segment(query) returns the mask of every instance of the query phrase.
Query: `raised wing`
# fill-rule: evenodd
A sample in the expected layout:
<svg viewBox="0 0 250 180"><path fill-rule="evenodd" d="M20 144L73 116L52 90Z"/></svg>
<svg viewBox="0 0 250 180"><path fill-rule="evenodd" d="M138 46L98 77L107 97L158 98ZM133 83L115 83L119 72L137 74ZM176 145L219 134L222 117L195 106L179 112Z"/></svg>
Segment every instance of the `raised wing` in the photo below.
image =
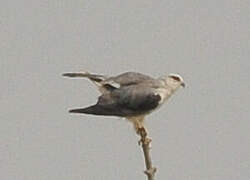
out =
<svg viewBox="0 0 250 180"><path fill-rule="evenodd" d="M97 82L101 82L109 78L103 75L93 74L91 74L87 72L70 72L68 73L61 74L64 76L73 78L80 77L88 78L92 81Z"/></svg>
<svg viewBox="0 0 250 180"><path fill-rule="evenodd" d="M78 77L88 78L89 79L97 85L99 89L102 93L109 91L112 91L121 87L126 86L140 84L146 82L149 84L151 83L151 84L155 82L154 79L149 76L140 73L132 72L128 72L121 74L117 76L111 77L103 76L105 75L94 74L86 72L81 72L77 73L71 72L69 73L64 73L63 76L69 77L73 78Z"/></svg>
<svg viewBox="0 0 250 180"><path fill-rule="evenodd" d="M138 84L151 81L151 82L154 81L154 78L151 77L140 73L134 72L127 72L125 73L124 73L114 77L111 77L102 82L102 83L113 85L115 87L125 86Z"/></svg>

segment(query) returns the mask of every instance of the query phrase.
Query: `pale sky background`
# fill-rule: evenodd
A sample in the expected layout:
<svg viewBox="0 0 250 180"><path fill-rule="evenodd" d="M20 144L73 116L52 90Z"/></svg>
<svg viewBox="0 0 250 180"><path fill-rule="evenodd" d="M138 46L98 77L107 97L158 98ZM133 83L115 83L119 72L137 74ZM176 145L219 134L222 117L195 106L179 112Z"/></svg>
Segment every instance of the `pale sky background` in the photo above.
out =
<svg viewBox="0 0 250 180"><path fill-rule="evenodd" d="M147 125L153 141L152 155L154 164L158 169L155 180L250 180L250 110L250 0L212 0L208 1L184 0L179 1L173 0L158 1L138 0L119 1L115 0L100 1L92 0L39 0L2 0L0 6L0 122L0 180L126 180L131 179L144 180L144 161L141 150L137 143L138 139L131 125L122 119L111 117L99 117L83 115L71 115L66 111L70 108L95 104L98 93L93 84L85 80L71 80L61 77L62 72L85 70L96 73L114 75L127 71L137 71L157 77L169 73L179 73L184 77L187 87L178 91L167 104L147 118Z"/></svg>

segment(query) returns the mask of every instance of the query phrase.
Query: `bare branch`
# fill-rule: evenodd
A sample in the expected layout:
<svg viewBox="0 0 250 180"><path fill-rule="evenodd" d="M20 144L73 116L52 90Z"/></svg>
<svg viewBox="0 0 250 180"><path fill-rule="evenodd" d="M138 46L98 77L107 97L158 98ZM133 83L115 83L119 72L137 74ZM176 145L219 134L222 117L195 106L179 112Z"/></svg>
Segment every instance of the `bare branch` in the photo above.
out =
<svg viewBox="0 0 250 180"><path fill-rule="evenodd" d="M151 139L147 137L147 133L144 127L143 127L139 129L139 134L141 137L140 142L139 140L139 145L143 146L142 147L142 149L144 154L146 169L144 172L147 176L148 178L148 180L154 180L154 176L156 172L156 168L152 166L152 160L150 154L150 144L152 140Z"/></svg>

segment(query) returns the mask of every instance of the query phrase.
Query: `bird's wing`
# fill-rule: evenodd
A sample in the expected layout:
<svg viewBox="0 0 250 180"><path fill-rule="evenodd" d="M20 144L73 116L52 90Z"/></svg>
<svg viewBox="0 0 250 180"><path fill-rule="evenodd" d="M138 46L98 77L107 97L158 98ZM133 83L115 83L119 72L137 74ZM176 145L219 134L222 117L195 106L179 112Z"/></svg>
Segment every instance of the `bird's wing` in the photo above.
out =
<svg viewBox="0 0 250 180"><path fill-rule="evenodd" d="M104 93L109 92L117 88L115 88L115 87L108 83L102 83L109 78L109 77L102 75L89 73L87 72L81 72L77 73L71 72L69 73L65 73L62 75L67 77L74 78L79 77L83 78L87 78L93 82L98 88L101 93Z"/></svg>
<svg viewBox="0 0 250 180"><path fill-rule="evenodd" d="M92 81L97 82L101 82L107 79L108 79L108 77L103 75L89 73L87 72L80 72L74 73L76 72L69 72L71 73L67 73L61 74L64 76L73 78L78 77L82 77L90 79Z"/></svg>
<svg viewBox="0 0 250 180"><path fill-rule="evenodd" d="M99 112L95 112L95 114L104 115L109 115L120 116L124 117L142 114L149 112L154 109L158 106L161 99L160 95L156 93L155 89L144 85L130 85L132 86L128 86L113 90L112 92L101 95L98 100L97 104L90 109L88 110L92 112L93 114L93 109L97 110Z"/></svg>
<svg viewBox="0 0 250 180"><path fill-rule="evenodd" d="M155 80L154 78L150 77L150 76L135 72L127 72L125 73L124 73L114 77L111 77L103 81L103 83L112 85L113 86L118 88L122 86L134 85L142 83L151 81L151 82Z"/></svg>
<svg viewBox="0 0 250 180"><path fill-rule="evenodd" d="M86 108L74 109L69 111L75 113L80 113L100 115L118 116L125 117L133 116L138 115L145 114L149 112L157 107L161 99L160 95L156 94L154 89L148 87L135 85L130 85L132 86L123 87L125 88L116 89L110 93L107 93L100 96L97 103L94 105Z"/></svg>
<svg viewBox="0 0 250 180"><path fill-rule="evenodd" d="M105 93L98 97L98 102L94 105L84 108L71 109L69 112L72 113L80 113L98 115L103 115L114 116L118 116L122 117L124 116L124 112L120 110L118 106L117 105L116 98L110 96L111 93Z"/></svg>
<svg viewBox="0 0 250 180"><path fill-rule="evenodd" d="M158 106L161 99L161 95L157 94L157 90L149 86L143 84L141 85L133 85L125 87L122 88L115 91L111 95L116 96L114 97L118 96L116 103L123 109L126 109L131 111L136 114L138 114L145 113L154 109Z"/></svg>
<svg viewBox="0 0 250 180"><path fill-rule="evenodd" d="M87 72L81 72L77 73L64 73L63 76L74 78L75 77L82 77L90 79L93 82L100 88L100 86L102 90L100 91L104 94L105 90L111 91L118 88L125 86L140 84L145 82L153 84L155 81L155 79L151 77L150 76L135 72L128 72L121 74L117 76L110 77L102 75L89 73Z"/></svg>

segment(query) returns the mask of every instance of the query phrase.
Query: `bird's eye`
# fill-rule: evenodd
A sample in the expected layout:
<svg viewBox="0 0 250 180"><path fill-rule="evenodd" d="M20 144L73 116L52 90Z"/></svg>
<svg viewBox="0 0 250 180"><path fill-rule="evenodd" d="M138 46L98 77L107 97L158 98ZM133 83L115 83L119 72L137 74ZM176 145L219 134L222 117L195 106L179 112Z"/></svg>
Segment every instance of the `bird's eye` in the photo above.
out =
<svg viewBox="0 0 250 180"><path fill-rule="evenodd" d="M178 81L182 81L181 80L178 76L171 76L174 80Z"/></svg>

